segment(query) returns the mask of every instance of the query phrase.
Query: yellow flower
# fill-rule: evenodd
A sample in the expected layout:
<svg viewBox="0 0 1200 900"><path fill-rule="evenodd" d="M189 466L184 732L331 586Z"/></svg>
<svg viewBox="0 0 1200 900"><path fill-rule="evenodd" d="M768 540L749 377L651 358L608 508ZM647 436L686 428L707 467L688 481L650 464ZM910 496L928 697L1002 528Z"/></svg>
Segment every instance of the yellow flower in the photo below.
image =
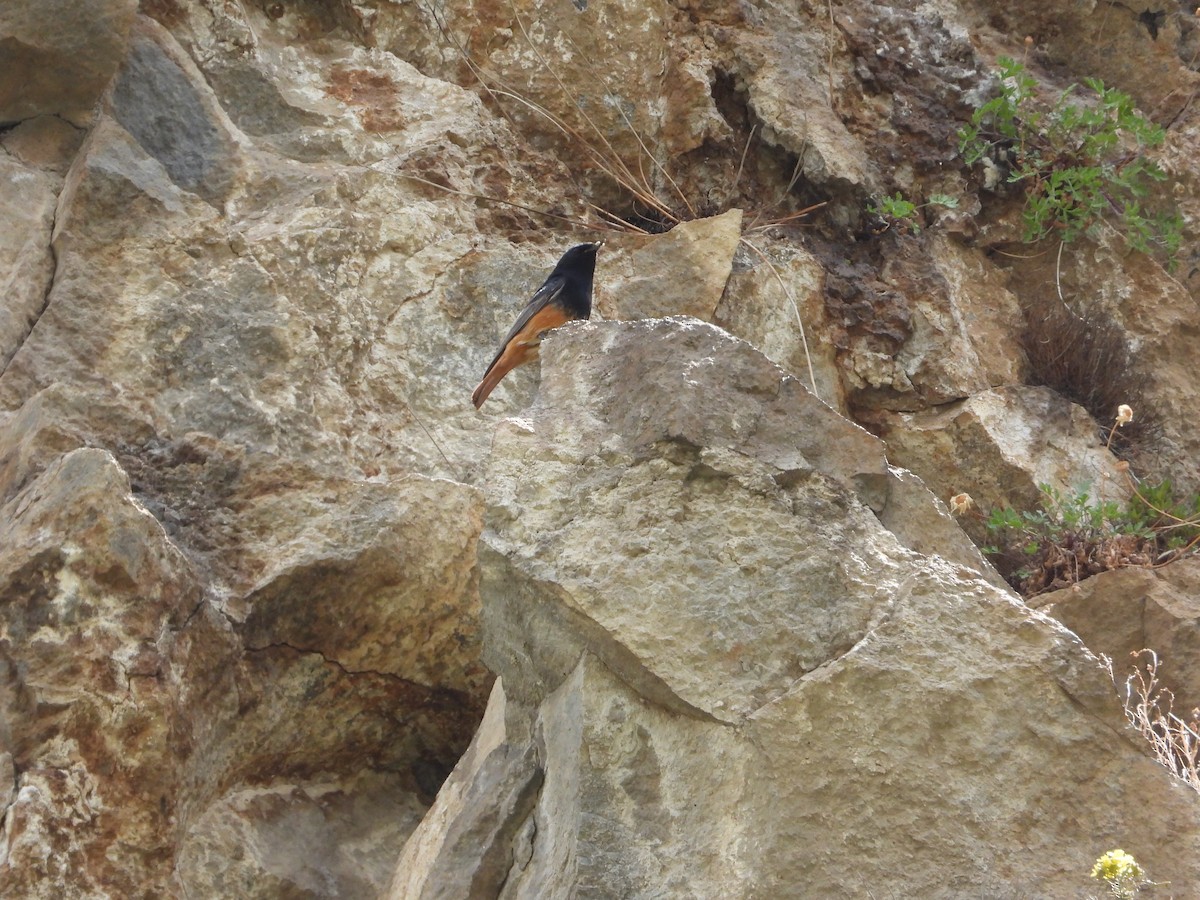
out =
<svg viewBox="0 0 1200 900"><path fill-rule="evenodd" d="M1091 874L1093 878L1102 879L1111 883L1121 883L1141 878L1144 872L1133 856L1120 849L1115 849L1104 854L1096 861Z"/></svg>

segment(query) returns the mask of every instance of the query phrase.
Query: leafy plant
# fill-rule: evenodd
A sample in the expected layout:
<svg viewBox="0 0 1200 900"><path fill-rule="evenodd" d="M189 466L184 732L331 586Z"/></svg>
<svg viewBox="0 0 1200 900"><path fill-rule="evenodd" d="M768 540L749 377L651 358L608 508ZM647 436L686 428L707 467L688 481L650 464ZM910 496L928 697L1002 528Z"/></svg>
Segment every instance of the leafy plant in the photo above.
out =
<svg viewBox="0 0 1200 900"><path fill-rule="evenodd" d="M1023 217L1023 241L1034 242L1055 234L1067 243L1105 222L1121 231L1132 248L1147 253L1159 250L1172 262L1181 241L1182 219L1176 211L1155 211L1146 205L1153 183L1166 180L1166 174L1144 151L1162 144L1166 131L1138 114L1129 96L1091 77L1083 82L1095 96L1087 102L1071 103L1080 85L1069 86L1050 106L1036 99L1037 83L1022 64L1006 57L1000 59L1000 94L979 108L958 135L960 152L968 165L983 164L986 186L995 187L1003 180L1022 186L1026 201Z"/></svg>
<svg viewBox="0 0 1200 900"><path fill-rule="evenodd" d="M1018 511L1007 506L993 509L984 523L993 543L983 548L1012 587L1026 597L1065 587L1103 571L1128 566L1156 565L1172 560L1200 543L1200 495L1179 498L1168 479L1156 485L1141 485L1128 503L1095 500L1086 489L1066 495L1045 484L1039 487L1041 494L1039 509Z"/></svg>
<svg viewBox="0 0 1200 900"><path fill-rule="evenodd" d="M1200 538L1200 495L1194 494L1186 498L1178 498L1171 481L1166 479L1156 485L1139 485L1125 512L1135 526L1152 531L1163 547L1168 552L1196 546Z"/></svg>
<svg viewBox="0 0 1200 900"><path fill-rule="evenodd" d="M867 211L886 220L889 226L899 223L907 230L918 233L921 229L917 221L917 211L928 207L937 206L949 209L956 209L959 201L953 196L942 194L932 194L926 203L918 205L906 199L899 191L892 197L884 196L877 205L868 206Z"/></svg>

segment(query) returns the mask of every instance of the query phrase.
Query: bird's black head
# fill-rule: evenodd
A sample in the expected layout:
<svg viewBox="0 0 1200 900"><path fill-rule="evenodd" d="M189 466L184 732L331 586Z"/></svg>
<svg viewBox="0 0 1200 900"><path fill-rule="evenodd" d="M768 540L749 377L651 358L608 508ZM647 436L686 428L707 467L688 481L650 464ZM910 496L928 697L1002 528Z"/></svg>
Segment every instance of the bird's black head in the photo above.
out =
<svg viewBox="0 0 1200 900"><path fill-rule="evenodd" d="M554 274L580 273L591 274L594 270L597 252L603 246L604 240L599 242L587 243L576 245L567 250L556 265Z"/></svg>
<svg viewBox="0 0 1200 900"><path fill-rule="evenodd" d="M556 280L561 281L561 288L556 301L569 311L573 319L590 319L592 306L593 280L597 253L604 241L574 245L562 256L547 280L547 286Z"/></svg>

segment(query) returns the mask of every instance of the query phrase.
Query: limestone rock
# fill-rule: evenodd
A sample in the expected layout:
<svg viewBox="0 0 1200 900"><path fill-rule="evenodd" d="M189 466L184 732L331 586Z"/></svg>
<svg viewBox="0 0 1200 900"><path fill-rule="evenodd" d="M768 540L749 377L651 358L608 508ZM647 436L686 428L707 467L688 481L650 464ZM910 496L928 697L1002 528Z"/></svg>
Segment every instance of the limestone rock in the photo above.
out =
<svg viewBox="0 0 1200 900"><path fill-rule="evenodd" d="M961 566L1004 591L1009 591L1009 586L991 564L984 559L978 547L967 535L946 507L914 473L892 466L886 506L878 513L880 521L905 547L923 555L938 555Z"/></svg>
<svg viewBox="0 0 1200 900"><path fill-rule="evenodd" d="M64 671L52 702L74 711L89 739L113 749L77 753L45 737L38 711L5 703L15 739L5 878L21 896L87 895L101 883L120 893L269 896L304 890L328 896L374 896L386 883L395 855L469 740L491 679L479 662L476 543L482 499L469 485L414 474L414 468L470 477L490 441L488 421L469 408L469 391L508 312L496 302L513 282L514 257L535 274L557 248L515 250L505 241L474 252L477 214L388 172L300 163L269 151L298 145L302 134L255 146L231 119L197 65L231 51L217 31L176 35L143 20L132 30L131 51L81 148L37 119L3 136L12 171L48 184L49 211L65 171L52 237L49 214L26 230L62 263L39 282L14 243L23 291L39 299L37 328L22 320L0 386L0 497L18 504L85 446L113 461L112 478L89 475L96 489L138 509L183 568L190 596L184 613L157 628L152 656L127 639L117 651L135 658L137 716L121 705L92 703L91 670ZM383 141L373 133L348 131L346 159L415 158L442 145L472 148L513 139L470 94L361 49L306 45L301 55L315 70L341 54L348 99L367 109L377 69L392 77L403 109ZM36 606L49 600L24 576L1 592ZM114 608L134 607L135 588L118 579L104 596ZM85 635L66 621L51 643L74 647ZM86 796L110 797L100 818L78 804ZM24 566L19 544L4 543L3 565ZM200 36L206 51L191 60L179 45ZM21 671L19 649L3 648L6 671ZM70 528L59 523L44 538L59 543ZM218 9L204 28L220 29L229 19ZM463 284L488 303L471 306ZM64 495L48 505L70 510Z"/></svg>
<svg viewBox="0 0 1200 900"><path fill-rule="evenodd" d="M587 613L614 637L593 651L660 701L724 720L767 702L795 678L861 639L874 615L870 597L840 585L845 572L866 564L857 556L817 563L795 552L804 541L797 522L839 501L812 480L817 469L876 509L885 507L890 477L879 444L861 429L841 419L752 349L695 320L573 327L546 343L546 372L534 413L554 416L556 471L575 459L589 500L584 510L561 505L559 493L519 475L522 460L537 447L538 435L519 419L506 424L495 439L489 485L493 505L514 530L489 537L483 552L485 585L522 584L513 567L540 569L552 558L555 574L521 603L504 591L487 614L493 630L505 622L523 623L510 633L514 646L493 640L485 656L512 696L522 699L551 673L512 670L512 663L532 651L524 644L538 634L556 634L552 666L572 665L577 602L563 606L548 599L583 592L601 604ZM802 579L829 586L829 597L850 590L855 598L809 610L794 608L787 583ZM652 594L633 606L609 598L643 595L645 585L665 582L693 599L685 611L670 605L656 613ZM596 584L589 573L594 558L618 560ZM807 514L788 492L795 484L812 488ZM638 673L651 657L671 671L646 680ZM769 619L777 623L771 640L753 639L756 623ZM728 501L745 489L754 501L736 512ZM541 533L535 557L517 536ZM826 420L822 429L796 428L805 415ZM637 384L640 403L630 403L618 386ZM697 515L680 518L679 507L695 509ZM687 394L706 398L701 402L680 402ZM721 661L698 682L698 672ZM589 344L574 335L596 335Z"/></svg>
<svg viewBox="0 0 1200 900"><path fill-rule="evenodd" d="M990 388L1019 382L1023 363L1012 336L1019 332L1022 320L1016 299L1000 279L986 271L977 258L943 233L929 237L915 253L929 256L924 265L905 252L894 255L884 266L880 275L889 286L902 291L910 302L912 333L895 360L924 403L934 407Z"/></svg>
<svg viewBox="0 0 1200 900"><path fill-rule="evenodd" d="M592 181L601 206L622 203L611 211L621 216L629 192L612 190L614 180L649 188L669 206L683 211L696 198L669 185L670 159L694 151L728 131L710 92L711 58L684 11L666 2L617 2L604 5L537 3L520 9L486 0L461 0L433 12L389 4L360 5L361 23L373 43L449 80L473 73L496 93L492 99L524 134L536 135L532 145L560 156L575 155ZM653 105L632 99L648 89L660 99Z"/></svg>
<svg viewBox="0 0 1200 900"><path fill-rule="evenodd" d="M151 515L129 495L128 482L111 455L100 449L79 449L63 457L5 505L0 516L0 543L5 549L0 574L4 626L0 643L3 739L15 767L16 793L5 819L0 886L2 893L30 897L77 896L112 890L135 897L152 884L163 884L170 870L171 844L170 826L178 789L177 771L168 761L172 719L166 658L171 630L182 626L199 601L199 586L188 564Z"/></svg>
<svg viewBox="0 0 1200 900"><path fill-rule="evenodd" d="M84 131L55 116L40 116L22 121L0 137L0 145L16 159L30 166L40 168L60 176L65 175L84 137Z"/></svg>
<svg viewBox="0 0 1200 900"><path fill-rule="evenodd" d="M956 118L940 111L962 108L967 97L978 88L979 75L972 43L973 13L949 3L883 7L866 3L850 3L837 8L762 6L750 14L759 28L739 29L729 36L736 46L734 67L750 106L763 124L765 142L787 149L806 179L821 186L828 196L861 199L884 190L889 183L901 186L918 171L935 172L952 156ZM825 212L838 228L853 227L862 217L862 206L846 199Z"/></svg>
<svg viewBox="0 0 1200 900"><path fill-rule="evenodd" d="M244 651L206 607L178 641L177 658L182 672L176 754L187 762L181 767L180 820L174 839L175 879L185 893L208 897L230 892L263 897L298 891L314 891L323 896L370 897L385 885L390 862L465 744L465 734L479 717L469 700L383 673L350 669L319 653L280 646ZM235 866L215 864L239 846L244 848Z"/></svg>
<svg viewBox="0 0 1200 900"><path fill-rule="evenodd" d="M816 182L836 189L861 188L879 178L861 142L854 137L832 107L833 100L826 91L827 79L815 79L816 69L802 70L787 62L789 56L779 55L782 33L775 31L774 39L748 40L740 49L740 63L746 68L743 74L748 100L756 115L766 126L765 141L780 145L797 156L806 175ZM819 60L826 38L817 33L803 34L794 20L781 28L796 55L792 59Z"/></svg>
<svg viewBox="0 0 1200 900"><path fill-rule="evenodd" d="M1058 267L1053 256L1013 262L1009 280L1015 291L1019 284L1022 306L1064 308L1060 293L1067 298L1065 315L1059 315L1072 339L1087 345L1093 328L1111 321L1117 340L1128 350L1128 359L1111 378L1128 393L1113 400L1110 409L1094 411L1102 426L1111 427L1118 403L1129 403L1140 421L1154 420L1150 438L1139 441L1132 461L1138 475L1156 481L1168 476L1179 487L1190 492L1200 488L1200 470L1192 463L1200 449L1193 385L1200 335L1200 320L1194 294L1181 273L1167 271L1162 260L1131 251L1114 231L1103 231L1097 240L1071 249ZM1094 279L1097 271L1109 273L1101 280ZM1179 269L1190 266L1181 259Z"/></svg>
<svg viewBox="0 0 1200 900"><path fill-rule="evenodd" d="M349 669L387 673L420 684L481 695L490 679L478 664L478 617L475 577L476 537L481 528L482 500L477 491L451 481L413 476L381 484L308 479L304 490L278 490L247 499L240 516L244 542L235 550L241 571L254 573L253 583L241 591L238 582L224 608L233 617L244 622L243 635L248 647L280 645L317 650Z"/></svg>
<svg viewBox="0 0 1200 900"><path fill-rule="evenodd" d="M1104 654L1113 660L1114 676L1120 684L1133 664L1132 655L1145 648L1155 651L1160 659L1159 681L1176 695L1176 711L1183 715L1200 704L1200 639L1196 628L1200 615L1200 560L1185 559L1157 569L1131 567L1104 572L1071 587L1037 596L1036 606L1074 631L1095 654Z"/></svg>
<svg viewBox="0 0 1200 900"><path fill-rule="evenodd" d="M25 339L43 309L54 268L54 259L50 249L50 237L57 195L56 179L6 157L0 159L0 177L7 186L0 199L0 283L10 286L6 292L5 303L0 308L0 372L6 366Z"/></svg>
<svg viewBox="0 0 1200 900"><path fill-rule="evenodd" d="M108 112L94 126L66 178L53 238L60 266L53 284L32 284L47 310L0 380L0 405L12 411L47 386L67 381L119 387L160 432L205 432L257 447L320 457L329 468L366 477L418 469L470 482L478 476L490 437L489 422L470 407L469 393L515 314L563 247L513 248L504 242L472 240L476 217L427 187L372 169L314 167L259 153L222 110L196 67L162 28L140 22L132 37L136 53L115 83ZM413 108L394 122L386 154L437 153L451 181L469 189L481 174L477 158L452 167L439 147L488 146L495 157L516 158L513 134L491 119L474 95L424 77L409 66L358 52L352 61L359 78L388 75L397 102ZM534 380L520 372L507 388L526 401ZM157 107L172 107L171 128L152 128ZM330 60L305 57L316 70Z"/></svg>
<svg viewBox="0 0 1200 900"><path fill-rule="evenodd" d="M486 658L503 679L505 699L494 693L488 727L407 849L392 897L439 897L436 872L502 897L629 896L685 892L699 897L866 893L884 886L915 896L999 895L1012 890L1065 895L1085 889L1097 846L1121 845L1179 888L1200 879L1200 869L1167 845L1198 835L1195 796L1150 760L1127 729L1105 673L1073 635L996 588L937 557L907 550L874 514L855 482L874 466L869 440L848 444L849 426L748 347L692 320L571 326L545 340L543 390L525 417L508 422L495 441L482 554ZM532 811L508 800L488 808L477 799L525 746L536 748L538 774L517 777L503 795L541 779ZM1021 867L994 866L994 847L1020 844L1028 850ZM455 838L487 823L487 850L472 851ZM713 404L715 378L727 385L728 407Z"/></svg>
<svg viewBox="0 0 1200 900"><path fill-rule="evenodd" d="M1106 279L1095 302L1114 311L1125 332L1139 398L1126 398L1137 414L1154 413L1161 435L1148 443L1146 465L1137 466L1143 475L1152 465L1156 476L1170 477L1182 490L1200 490L1200 473L1193 463L1200 450L1200 431L1195 414L1194 374L1200 363L1200 320L1194 293L1183 288L1178 279L1153 260L1139 254L1126 255L1123 247L1105 243L1094 250L1094 264L1113 268L1113 277ZM1083 274L1073 266L1071 284ZM1087 266L1087 258L1075 261L1078 267ZM1115 258L1122 260L1119 268L1110 262Z"/></svg>
<svg viewBox="0 0 1200 900"><path fill-rule="evenodd" d="M104 446L106 433L118 433L132 442L148 441L153 433L146 420L135 415L129 406L110 393L85 389L77 390L58 383L36 394L16 411L0 418L0 502L6 502L65 454L81 448Z"/></svg>
<svg viewBox="0 0 1200 900"><path fill-rule="evenodd" d="M81 413L72 424L49 393L24 413L28 439L12 447L5 470L14 493L6 505L0 592L6 603L2 641L4 746L16 769L0 874L6 890L33 897L87 894L101 884L130 896L143 889L162 894L171 878L190 893L271 896L292 889L318 890L329 896L372 896L386 884L397 851L463 747L479 713L471 697L484 693L489 680L478 664L477 611L461 605L476 597L474 540L479 531L480 499L466 486L415 477L392 484L321 483L310 472L245 458L202 442L125 454L138 496L112 455L100 449L77 449L47 463L44 458L85 433ZM237 866L214 866L212 861L246 844ZM439 558L424 552L428 533L448 552ZM281 527L292 532L292 544L277 544Z"/></svg>
<svg viewBox="0 0 1200 900"><path fill-rule="evenodd" d="M770 359L808 386L824 401L844 412L846 408L846 395L836 363L836 348L826 339L831 329L827 320L824 294L824 268L813 254L799 247L773 248L775 254L763 260L757 238L747 237L746 244L739 253L725 292L711 320L732 334L754 345ZM810 363L816 386L810 385Z"/></svg>
<svg viewBox="0 0 1200 900"><path fill-rule="evenodd" d="M0 122L15 122L41 115L56 114L77 122L84 122L124 57L129 32L138 8L137 0L49 0L43 3L8 2L0 12Z"/></svg>
<svg viewBox="0 0 1200 900"><path fill-rule="evenodd" d="M234 169L238 162L237 142L223 110L205 86L197 69L168 32L151 20L140 17L131 36L128 54L115 81L109 100L113 117L141 148L155 159L175 185L220 207L234 187Z"/></svg>
<svg viewBox="0 0 1200 900"><path fill-rule="evenodd" d="M605 247L603 270L604 278L617 282L619 288L599 292L595 304L597 313L603 318L623 320L685 315L711 321L728 282L741 235L742 212L735 209L716 217L683 223L661 236L622 238L619 245L625 251L614 260L609 260L610 252Z"/></svg>
<svg viewBox="0 0 1200 900"><path fill-rule="evenodd" d="M501 882L509 868L512 843L518 838L513 829L524 821L532 809L541 783L533 748L509 741L506 729L506 700L501 679L497 678L482 722L471 744L444 785L432 807L405 845L388 896L397 898L474 896Z"/></svg>
<svg viewBox="0 0 1200 900"><path fill-rule="evenodd" d="M234 127L257 148L286 159L308 163L382 165L385 171L401 171L462 189L476 176L497 190L520 172L520 155L507 128L488 114L476 96L446 78L430 77L420 58L395 55L360 36L338 31L335 11L281 7L266 10L245 6L207 10L188 6L162 18L175 38L184 46ZM525 178L521 188L536 191L536 182ZM387 7L377 11L377 19L393 14ZM313 32L324 30L323 37L314 39Z"/></svg>
<svg viewBox="0 0 1200 900"><path fill-rule="evenodd" d="M1046 388L1011 386L985 391L966 400L921 413L891 415L883 419L882 434L888 446L889 460L912 469L942 501L960 492L968 492L981 510L1007 505L1020 509L1036 509L1040 500L1038 485L1046 484L1070 496L1084 489L1094 498L1123 499L1128 490L1124 476L1115 468L1116 459L1102 445L1096 424L1085 411ZM981 527L967 519L967 527L982 540Z"/></svg>
<svg viewBox="0 0 1200 900"><path fill-rule="evenodd" d="M96 580L104 604L82 623L72 618L40 628L48 649L63 657L51 695L30 708L45 678L4 689L16 772L7 878L23 896L60 896L64 887L85 894L96 882L165 893L169 877L194 895L319 889L329 896L372 896L386 884L396 853L470 737L490 678L479 663L475 541L480 528L481 497L466 485L416 476L369 481L320 475L310 466L195 433L173 441L156 434L147 402L135 406L120 392L75 392L60 385L41 390L0 426L0 496L10 498L4 521L13 509L42 510L34 531L47 550L28 549L18 533L5 536L4 566L16 567L0 593L38 610L88 600L76 583ZM131 582L104 554L136 552L138 539L107 536L102 524L122 521L131 518L180 572L148 570ZM64 752L43 723L61 707L106 749ZM112 703L96 703L91 682L119 663L130 670L131 696L119 678ZM5 617L12 642L0 648L9 672L30 668L11 608ZM185 586L187 599L165 611L150 600L175 581ZM155 620L136 638L108 632L130 614ZM80 791L112 798L99 819L76 808ZM128 847L99 869L85 860L113 839ZM51 548L70 549L73 568L55 576ZM38 861L55 847L66 868L49 870ZM78 446L107 443L132 479L132 489L111 454ZM249 847L236 866L212 864L243 845ZM97 658L80 668L79 645L94 644ZM70 487L48 492L69 462ZM94 517L98 525L77 538L72 535ZM103 575L73 574L90 564Z"/></svg>
<svg viewBox="0 0 1200 900"><path fill-rule="evenodd" d="M207 809L190 831L177 863L176 884L192 896L264 898L287 896L337 897L349 900L375 900L386 886L400 846L424 813L425 806L388 776L366 773L354 783L247 787L231 793Z"/></svg>
<svg viewBox="0 0 1200 900"><path fill-rule="evenodd" d="M994 387L1017 382L1024 363L1014 343L1023 321L1016 297L1007 288L1004 279L989 274L974 257L946 235L933 229L919 236L899 234L899 226L873 241L876 245L850 256L836 246L818 246L824 267L826 329L837 356L850 406L857 410L917 411L942 405Z"/></svg>
<svg viewBox="0 0 1200 900"><path fill-rule="evenodd" d="M389 888L426 894L672 893L723 896L856 892L834 878L850 870L876 894L910 863L895 835L912 835L914 857L948 840L938 812L971 838L898 893L1086 893L1072 878L1091 864L1074 820L1138 854L1155 877L1191 890L1192 812L1125 743L1071 641L980 579L994 578L917 477L888 463L882 445L784 376L815 381L821 398L866 422L877 409L917 414L1023 378L1011 331L1042 289L1097 290L1128 325L1182 462L1193 443L1191 251L1173 277L1109 244L1054 269L1005 270L987 217L995 208L954 155L953 132L993 89L989 61L1039 22L1029 61L1041 80L1099 73L1175 121L1164 158L1189 229L1200 204L1193 167L1195 23L1171 12L1154 39L1136 11L1100 16L1067 4L987 13L946 0L890 7L860 1L785 6L717 0L512 5L485 0L438 3L13 2L0 5L1 280L6 286L0 365L0 810L5 810L0 892L17 896L376 896ZM727 336L695 321L572 328L546 341L547 364L514 371L480 413L468 396L513 318L565 247L594 234L607 214L667 234L613 236L596 277L602 315L699 314L760 346L786 373ZM921 203L937 190L961 198L957 216L920 212L921 235L864 231L867 205L886 190ZM485 619L492 665L506 674L485 727L395 873L401 843L468 744L492 677L480 660ZM1020 885L988 880L978 847L1019 846L1036 858ZM840 845L813 844L796 808L834 809L855 828ZM1161 834L1129 810L1134 794L1183 828L1168 859ZM1071 43L1088 34L1121 51L1104 59ZM777 273L794 297L811 344L806 355ZM1113 792L1108 812L1087 805L1101 783ZM824 201L808 218L778 223L787 213ZM1137 822L1142 848L1116 823Z"/></svg>

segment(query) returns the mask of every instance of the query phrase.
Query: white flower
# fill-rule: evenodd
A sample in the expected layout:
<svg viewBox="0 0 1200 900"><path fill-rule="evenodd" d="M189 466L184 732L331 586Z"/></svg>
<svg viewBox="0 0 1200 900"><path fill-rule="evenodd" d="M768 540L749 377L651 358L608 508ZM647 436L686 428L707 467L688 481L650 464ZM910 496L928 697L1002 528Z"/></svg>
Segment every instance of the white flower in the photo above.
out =
<svg viewBox="0 0 1200 900"><path fill-rule="evenodd" d="M961 515L974 508L975 504L972 497L968 494L964 492L954 495L949 499L949 503L951 511L954 515Z"/></svg>

